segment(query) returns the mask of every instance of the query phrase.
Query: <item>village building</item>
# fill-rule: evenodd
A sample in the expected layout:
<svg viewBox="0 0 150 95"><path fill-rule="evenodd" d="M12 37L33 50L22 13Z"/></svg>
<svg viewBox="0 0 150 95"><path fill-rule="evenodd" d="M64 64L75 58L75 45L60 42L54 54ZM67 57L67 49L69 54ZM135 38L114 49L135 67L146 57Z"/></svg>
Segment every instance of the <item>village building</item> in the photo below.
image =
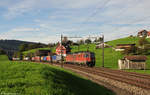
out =
<svg viewBox="0 0 150 95"><path fill-rule="evenodd" d="M130 49L135 47L135 44L117 44L115 50L116 51L124 51L126 49Z"/></svg>
<svg viewBox="0 0 150 95"><path fill-rule="evenodd" d="M62 53L62 56L66 56L66 49L63 45L59 44L56 46L56 53L57 55L61 55Z"/></svg>
<svg viewBox="0 0 150 95"><path fill-rule="evenodd" d="M139 34L137 36L139 37L143 37L150 38L150 31L144 30L141 31L137 33Z"/></svg>
<svg viewBox="0 0 150 95"><path fill-rule="evenodd" d="M122 59L119 59L118 61L118 65L119 69L145 69L146 67L146 63L147 57L145 56L136 55L132 56L126 56Z"/></svg>

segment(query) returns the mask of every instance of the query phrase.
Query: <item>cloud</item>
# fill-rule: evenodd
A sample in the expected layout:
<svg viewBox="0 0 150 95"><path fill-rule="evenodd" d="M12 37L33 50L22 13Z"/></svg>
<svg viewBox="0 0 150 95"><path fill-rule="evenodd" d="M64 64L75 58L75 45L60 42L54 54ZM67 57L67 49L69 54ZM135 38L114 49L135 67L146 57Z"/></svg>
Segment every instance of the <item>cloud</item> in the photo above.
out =
<svg viewBox="0 0 150 95"><path fill-rule="evenodd" d="M30 31L28 32L33 31L40 31L40 29L38 28L14 28L16 29L12 29L11 32L27 32Z"/></svg>

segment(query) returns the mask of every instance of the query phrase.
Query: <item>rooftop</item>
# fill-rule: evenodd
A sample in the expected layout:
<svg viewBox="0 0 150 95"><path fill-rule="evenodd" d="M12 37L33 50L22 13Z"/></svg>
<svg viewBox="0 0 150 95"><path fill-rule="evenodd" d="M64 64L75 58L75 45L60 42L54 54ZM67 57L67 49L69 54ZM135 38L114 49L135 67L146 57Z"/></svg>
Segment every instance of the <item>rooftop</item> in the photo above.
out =
<svg viewBox="0 0 150 95"><path fill-rule="evenodd" d="M132 56L126 56L123 58L127 58L129 60L147 60L147 57L143 55L136 55Z"/></svg>

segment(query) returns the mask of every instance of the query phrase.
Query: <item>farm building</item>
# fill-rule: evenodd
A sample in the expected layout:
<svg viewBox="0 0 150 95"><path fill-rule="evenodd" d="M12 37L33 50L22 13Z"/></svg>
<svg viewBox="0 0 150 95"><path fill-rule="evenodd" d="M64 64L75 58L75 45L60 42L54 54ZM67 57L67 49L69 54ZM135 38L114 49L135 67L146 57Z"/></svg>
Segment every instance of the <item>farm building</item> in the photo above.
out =
<svg viewBox="0 0 150 95"><path fill-rule="evenodd" d="M126 49L131 49L135 47L135 44L117 44L115 50L116 51L124 51Z"/></svg>
<svg viewBox="0 0 150 95"><path fill-rule="evenodd" d="M119 69L145 69L147 57L145 56L133 55L135 56L126 56L122 59L118 60L118 65Z"/></svg>
<svg viewBox="0 0 150 95"><path fill-rule="evenodd" d="M50 55L51 51L49 50L37 50L35 53L36 56L45 56Z"/></svg>
<svg viewBox="0 0 150 95"><path fill-rule="evenodd" d="M61 55L66 56L66 49L63 45L59 44L58 44L56 48L56 54L58 55L60 55L63 54Z"/></svg>
<svg viewBox="0 0 150 95"><path fill-rule="evenodd" d="M150 38L150 31L144 30L141 31L137 33L139 34L136 36L141 37L145 37Z"/></svg>

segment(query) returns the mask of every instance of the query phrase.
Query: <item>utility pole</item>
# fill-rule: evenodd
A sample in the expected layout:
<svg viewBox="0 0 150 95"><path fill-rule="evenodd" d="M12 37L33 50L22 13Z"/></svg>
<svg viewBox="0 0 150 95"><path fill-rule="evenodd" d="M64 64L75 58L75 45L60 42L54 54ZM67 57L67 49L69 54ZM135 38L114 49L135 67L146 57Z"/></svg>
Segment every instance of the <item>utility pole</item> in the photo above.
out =
<svg viewBox="0 0 150 95"><path fill-rule="evenodd" d="M62 49L62 43L63 35L61 33L61 45L60 43L61 49L61 66L63 69L63 62Z"/></svg>
<svg viewBox="0 0 150 95"><path fill-rule="evenodd" d="M102 37L102 67L104 67L104 34Z"/></svg>

